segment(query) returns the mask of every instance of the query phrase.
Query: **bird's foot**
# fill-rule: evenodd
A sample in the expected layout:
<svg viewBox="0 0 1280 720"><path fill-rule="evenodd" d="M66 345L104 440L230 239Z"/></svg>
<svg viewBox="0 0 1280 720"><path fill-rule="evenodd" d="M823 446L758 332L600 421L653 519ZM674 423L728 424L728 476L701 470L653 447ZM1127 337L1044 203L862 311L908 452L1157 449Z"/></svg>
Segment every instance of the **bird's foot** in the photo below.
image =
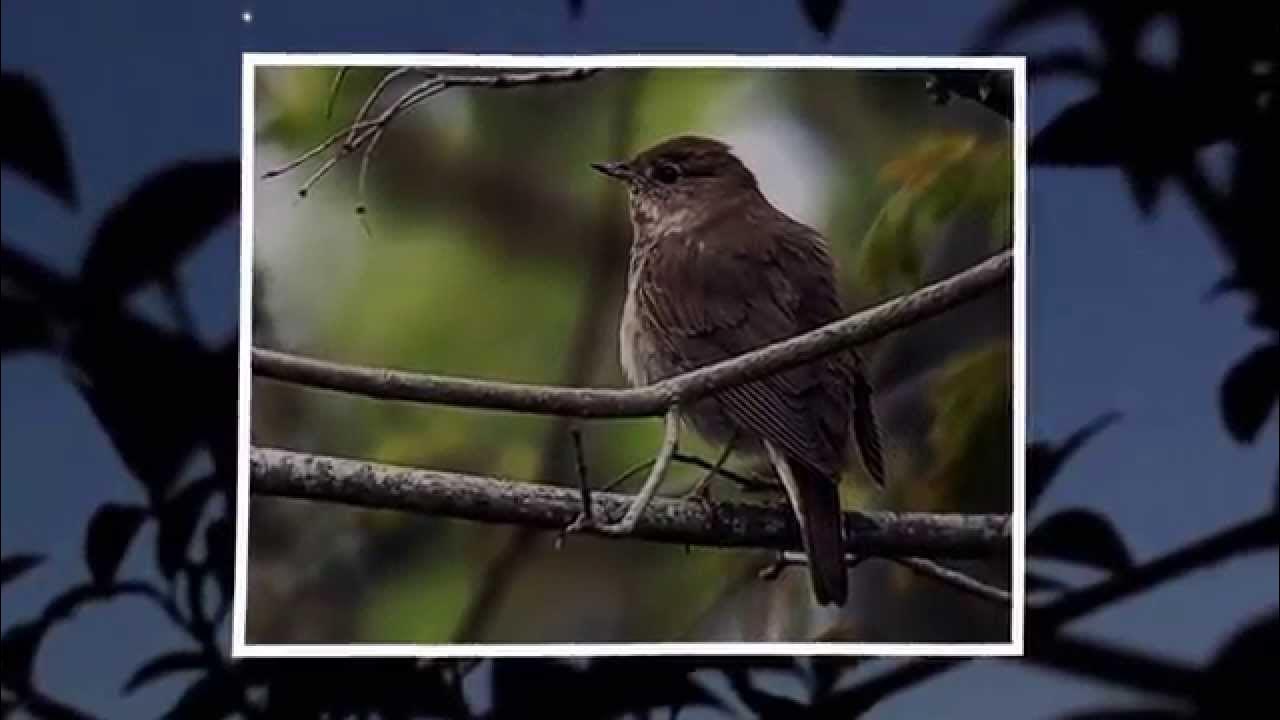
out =
<svg viewBox="0 0 1280 720"><path fill-rule="evenodd" d="M710 480L712 476L708 475L687 492L680 497L680 501L695 503L701 506L704 511L709 511L713 503Z"/></svg>

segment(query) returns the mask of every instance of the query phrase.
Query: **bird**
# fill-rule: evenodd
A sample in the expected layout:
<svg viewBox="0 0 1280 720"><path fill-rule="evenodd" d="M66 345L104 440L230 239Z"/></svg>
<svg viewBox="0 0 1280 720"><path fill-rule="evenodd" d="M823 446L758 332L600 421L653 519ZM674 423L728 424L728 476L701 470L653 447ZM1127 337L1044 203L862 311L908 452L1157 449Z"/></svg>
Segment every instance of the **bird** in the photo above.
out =
<svg viewBox="0 0 1280 720"><path fill-rule="evenodd" d="M830 245L822 234L777 209L762 192L755 176L726 143L708 137L683 135L666 139L627 160L591 164L598 171L626 184L632 232L626 293L619 325L619 360L629 384L641 387L787 339L844 317ZM679 417L705 439L769 463L779 478L797 520L817 603L821 605L845 605L848 593L839 484L855 443L868 476L881 488L885 483L885 466L870 384L861 355L850 349L774 375L722 390L679 408Z"/></svg>

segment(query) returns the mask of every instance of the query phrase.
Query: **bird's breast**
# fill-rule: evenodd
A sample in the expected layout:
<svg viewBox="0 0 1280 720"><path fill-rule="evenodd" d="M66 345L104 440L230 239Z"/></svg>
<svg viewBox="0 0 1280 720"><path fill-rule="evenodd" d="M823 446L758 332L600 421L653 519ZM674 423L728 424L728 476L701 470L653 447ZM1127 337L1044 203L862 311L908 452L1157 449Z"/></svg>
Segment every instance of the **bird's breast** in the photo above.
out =
<svg viewBox="0 0 1280 720"><path fill-rule="evenodd" d="M619 358L626 378L634 386L646 385L650 380L649 366L652 361L653 353L652 342L642 325L642 321L638 314L635 287L636 278L634 272L628 283L628 287L619 328Z"/></svg>

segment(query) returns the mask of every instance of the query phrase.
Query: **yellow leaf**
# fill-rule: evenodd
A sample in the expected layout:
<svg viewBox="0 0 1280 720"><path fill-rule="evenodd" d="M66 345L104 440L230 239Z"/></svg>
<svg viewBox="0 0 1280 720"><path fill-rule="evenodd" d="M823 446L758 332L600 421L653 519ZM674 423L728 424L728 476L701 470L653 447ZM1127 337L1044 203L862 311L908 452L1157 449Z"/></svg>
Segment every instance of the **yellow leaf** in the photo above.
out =
<svg viewBox="0 0 1280 720"><path fill-rule="evenodd" d="M950 133L928 136L902 156L885 164L881 170L880 177L882 182L897 184L909 190L918 190L930 186L947 167L966 158L977 145L977 137L971 134Z"/></svg>

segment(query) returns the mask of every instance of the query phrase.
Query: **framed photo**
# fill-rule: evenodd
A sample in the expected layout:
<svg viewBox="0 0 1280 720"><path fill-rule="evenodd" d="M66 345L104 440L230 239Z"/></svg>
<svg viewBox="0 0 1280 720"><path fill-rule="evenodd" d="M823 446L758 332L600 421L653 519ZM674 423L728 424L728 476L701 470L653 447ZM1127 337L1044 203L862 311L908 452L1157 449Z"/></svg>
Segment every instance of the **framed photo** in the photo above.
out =
<svg viewBox="0 0 1280 720"><path fill-rule="evenodd" d="M565 56L245 54L244 58L239 454L233 648L235 656L1021 655L1023 646L1026 383L1026 101L1022 58L643 55Z"/></svg>

